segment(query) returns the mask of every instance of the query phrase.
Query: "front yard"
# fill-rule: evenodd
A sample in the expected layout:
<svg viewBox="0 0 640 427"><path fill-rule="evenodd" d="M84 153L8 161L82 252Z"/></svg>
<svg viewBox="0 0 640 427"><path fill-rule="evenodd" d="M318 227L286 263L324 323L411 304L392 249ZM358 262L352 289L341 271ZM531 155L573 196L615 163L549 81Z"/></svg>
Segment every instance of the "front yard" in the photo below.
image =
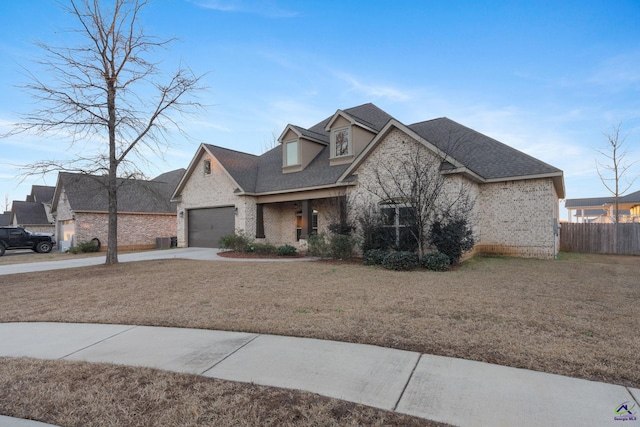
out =
<svg viewBox="0 0 640 427"><path fill-rule="evenodd" d="M636 387L640 387L640 308L640 258L634 257L563 254L559 261L475 257L469 260L456 270L445 273L423 271L397 272L347 263L317 262L278 263L246 262L154 261L1 277L0 322L25 321L87 322L190 327L288 335L364 343L493 363Z"/></svg>

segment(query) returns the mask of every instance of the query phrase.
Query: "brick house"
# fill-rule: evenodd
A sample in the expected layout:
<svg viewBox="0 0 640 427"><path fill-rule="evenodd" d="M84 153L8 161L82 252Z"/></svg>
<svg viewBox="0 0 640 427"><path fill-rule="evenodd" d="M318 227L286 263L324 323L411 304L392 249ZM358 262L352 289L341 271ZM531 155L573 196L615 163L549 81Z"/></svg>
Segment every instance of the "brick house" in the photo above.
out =
<svg viewBox="0 0 640 427"><path fill-rule="evenodd" d="M122 250L137 250L156 248L156 238L176 236L176 205L170 202L171 195L184 172L184 168L163 174L152 180L126 179L118 179L118 248ZM56 239L62 252L79 243L90 241L95 238L100 241L102 248L106 248L108 241L108 197L105 185L106 177L59 172L52 205L52 213L56 218Z"/></svg>
<svg viewBox="0 0 640 427"><path fill-rule="evenodd" d="M55 222L51 210L51 205L55 188L51 186L32 185L31 192L27 197L25 201L13 201L8 225L19 226L37 233L46 233L53 234L55 231Z"/></svg>
<svg viewBox="0 0 640 427"><path fill-rule="evenodd" d="M327 225L338 216L336 199L346 198L356 204L370 201L376 174L382 165L391 172L401 153L417 152L426 158L444 159L439 170L451 188L464 184L475 199L474 215L475 252L542 258L552 258L557 254L558 238L559 199L565 195L563 171L444 117L410 125L405 125L374 105L365 104L339 111L309 129L289 124L280 135L277 147L259 156L202 143L173 194L178 210L178 246L195 246L216 247L220 237L238 230L274 244L292 244L302 248L310 234L327 230ZM384 208L382 200L373 201L380 208Z"/></svg>

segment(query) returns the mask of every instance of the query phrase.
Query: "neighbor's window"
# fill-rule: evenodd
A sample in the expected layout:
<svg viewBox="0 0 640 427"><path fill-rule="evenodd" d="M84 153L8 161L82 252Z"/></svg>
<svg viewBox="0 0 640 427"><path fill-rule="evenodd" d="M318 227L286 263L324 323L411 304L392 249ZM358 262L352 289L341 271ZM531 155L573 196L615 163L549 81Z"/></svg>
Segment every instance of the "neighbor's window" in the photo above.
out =
<svg viewBox="0 0 640 427"><path fill-rule="evenodd" d="M211 174L211 163L210 159L205 159L203 163L204 174L207 175Z"/></svg>
<svg viewBox="0 0 640 427"><path fill-rule="evenodd" d="M286 166L297 165L299 164L298 153L298 141L297 140L293 141L287 142L285 144Z"/></svg>
<svg viewBox="0 0 640 427"><path fill-rule="evenodd" d="M342 129L334 131L335 157L344 156L350 154L349 149L349 141L350 137L348 128Z"/></svg>

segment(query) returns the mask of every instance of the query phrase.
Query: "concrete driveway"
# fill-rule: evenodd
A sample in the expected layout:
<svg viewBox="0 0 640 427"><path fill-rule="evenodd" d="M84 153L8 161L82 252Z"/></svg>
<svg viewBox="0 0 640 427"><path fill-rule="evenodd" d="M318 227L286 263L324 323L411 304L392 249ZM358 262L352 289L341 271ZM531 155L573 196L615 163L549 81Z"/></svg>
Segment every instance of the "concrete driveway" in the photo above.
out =
<svg viewBox="0 0 640 427"><path fill-rule="evenodd" d="M221 261L236 262L240 261L271 262L296 262L313 260L313 258L283 258L271 259L231 258L227 258L219 256L220 249L208 248L176 248L172 249L147 251L121 254L118 256L119 262L130 262L151 260L172 259L185 259L211 261ZM0 275L14 274L72 268L104 264L105 260L105 256L90 257L28 263L8 264L0 265Z"/></svg>

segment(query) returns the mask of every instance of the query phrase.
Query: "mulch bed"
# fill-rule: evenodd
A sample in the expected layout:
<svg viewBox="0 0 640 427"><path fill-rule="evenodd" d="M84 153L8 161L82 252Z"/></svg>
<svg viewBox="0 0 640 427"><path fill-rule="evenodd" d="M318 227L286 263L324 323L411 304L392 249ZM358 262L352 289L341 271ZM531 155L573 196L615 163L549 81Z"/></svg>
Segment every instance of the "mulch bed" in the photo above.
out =
<svg viewBox="0 0 640 427"><path fill-rule="evenodd" d="M304 254L298 254L286 256L280 256L276 254L263 254L243 252L231 251L224 251L218 253L219 256L229 258L236 258L259 259L276 259L299 258L304 258L308 255Z"/></svg>

